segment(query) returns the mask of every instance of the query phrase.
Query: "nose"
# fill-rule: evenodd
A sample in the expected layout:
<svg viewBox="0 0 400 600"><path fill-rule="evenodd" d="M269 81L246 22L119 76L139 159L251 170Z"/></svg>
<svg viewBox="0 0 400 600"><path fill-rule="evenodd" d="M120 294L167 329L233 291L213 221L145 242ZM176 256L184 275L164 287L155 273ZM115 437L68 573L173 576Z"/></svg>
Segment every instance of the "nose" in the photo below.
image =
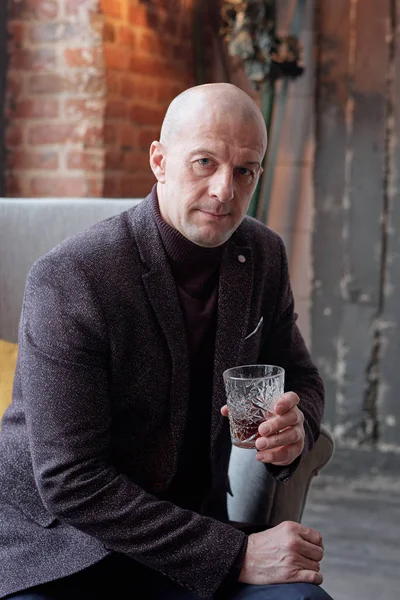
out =
<svg viewBox="0 0 400 600"><path fill-rule="evenodd" d="M210 181L209 192L210 197L218 200L219 202L224 203L231 201L234 195L233 184L233 172L229 169L218 169L216 173L213 176Z"/></svg>

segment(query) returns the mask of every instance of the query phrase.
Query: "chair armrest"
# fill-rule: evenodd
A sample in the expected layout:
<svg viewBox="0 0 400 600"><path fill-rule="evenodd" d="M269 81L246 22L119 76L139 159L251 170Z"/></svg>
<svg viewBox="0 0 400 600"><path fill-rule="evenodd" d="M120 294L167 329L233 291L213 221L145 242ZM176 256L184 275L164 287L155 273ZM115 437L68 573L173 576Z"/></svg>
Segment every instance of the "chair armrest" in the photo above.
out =
<svg viewBox="0 0 400 600"><path fill-rule="evenodd" d="M255 525L272 527L286 520L300 522L303 514L306 501L312 480L328 463L334 453L334 441L326 427L322 426L320 436L312 450L303 458L291 479L287 483L276 482L269 476L263 464L256 461L254 456L257 451L233 447L229 470L229 474L232 496L228 495L228 517L233 521Z"/></svg>

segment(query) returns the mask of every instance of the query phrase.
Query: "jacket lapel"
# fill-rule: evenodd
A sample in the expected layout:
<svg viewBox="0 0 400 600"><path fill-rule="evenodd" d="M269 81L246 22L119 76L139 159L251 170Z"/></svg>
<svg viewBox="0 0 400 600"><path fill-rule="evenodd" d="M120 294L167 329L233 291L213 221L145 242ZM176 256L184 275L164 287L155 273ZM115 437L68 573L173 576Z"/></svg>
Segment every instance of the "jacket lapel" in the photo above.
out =
<svg viewBox="0 0 400 600"><path fill-rule="evenodd" d="M177 290L168 261L152 212L151 198L147 197L134 211L131 220L133 227L135 238L144 267L144 271L142 277L143 283L155 316L164 335L170 352L172 370L170 396L170 423L174 447L175 459L177 458L186 420L187 407L189 394L189 361L185 327ZM164 369L164 364L159 366Z"/></svg>
<svg viewBox="0 0 400 600"><path fill-rule="evenodd" d="M221 266L219 290L217 331L216 333L213 393L212 422L211 438L212 451L221 431L225 417L221 416L220 409L226 402L226 398L222 375L224 370L237 365L238 360L241 354L241 349L248 327L253 287L254 266L251 247L240 241L239 235L235 233L228 247L226 254ZM239 238L238 242L234 241Z"/></svg>

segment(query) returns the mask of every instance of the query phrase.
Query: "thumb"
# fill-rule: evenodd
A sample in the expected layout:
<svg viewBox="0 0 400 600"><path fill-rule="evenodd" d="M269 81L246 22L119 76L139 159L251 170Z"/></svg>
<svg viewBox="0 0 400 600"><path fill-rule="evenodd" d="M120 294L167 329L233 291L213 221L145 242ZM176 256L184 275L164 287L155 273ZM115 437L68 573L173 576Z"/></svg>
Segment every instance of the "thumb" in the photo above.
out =
<svg viewBox="0 0 400 600"><path fill-rule="evenodd" d="M227 405L225 405L221 408L221 412L222 416L227 417L228 417L228 409Z"/></svg>

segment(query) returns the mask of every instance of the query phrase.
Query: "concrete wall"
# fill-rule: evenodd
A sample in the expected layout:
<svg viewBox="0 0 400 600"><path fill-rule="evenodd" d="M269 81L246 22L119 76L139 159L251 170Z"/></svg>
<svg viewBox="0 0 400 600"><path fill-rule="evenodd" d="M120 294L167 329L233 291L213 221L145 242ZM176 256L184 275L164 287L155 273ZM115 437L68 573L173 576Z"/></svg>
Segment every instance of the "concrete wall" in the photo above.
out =
<svg viewBox="0 0 400 600"><path fill-rule="evenodd" d="M314 356L325 380L327 391L325 420L333 429L339 444L356 448L376 449L396 453L400 453L400 404L397 397L400 384L399 352L400 348L400 253L399 160L398 133L400 126L400 38L398 27L400 20L400 2L388 0L318 0L318 32L317 139L315 162L315 183L316 209L313 245L314 268L312 322L312 346Z"/></svg>

